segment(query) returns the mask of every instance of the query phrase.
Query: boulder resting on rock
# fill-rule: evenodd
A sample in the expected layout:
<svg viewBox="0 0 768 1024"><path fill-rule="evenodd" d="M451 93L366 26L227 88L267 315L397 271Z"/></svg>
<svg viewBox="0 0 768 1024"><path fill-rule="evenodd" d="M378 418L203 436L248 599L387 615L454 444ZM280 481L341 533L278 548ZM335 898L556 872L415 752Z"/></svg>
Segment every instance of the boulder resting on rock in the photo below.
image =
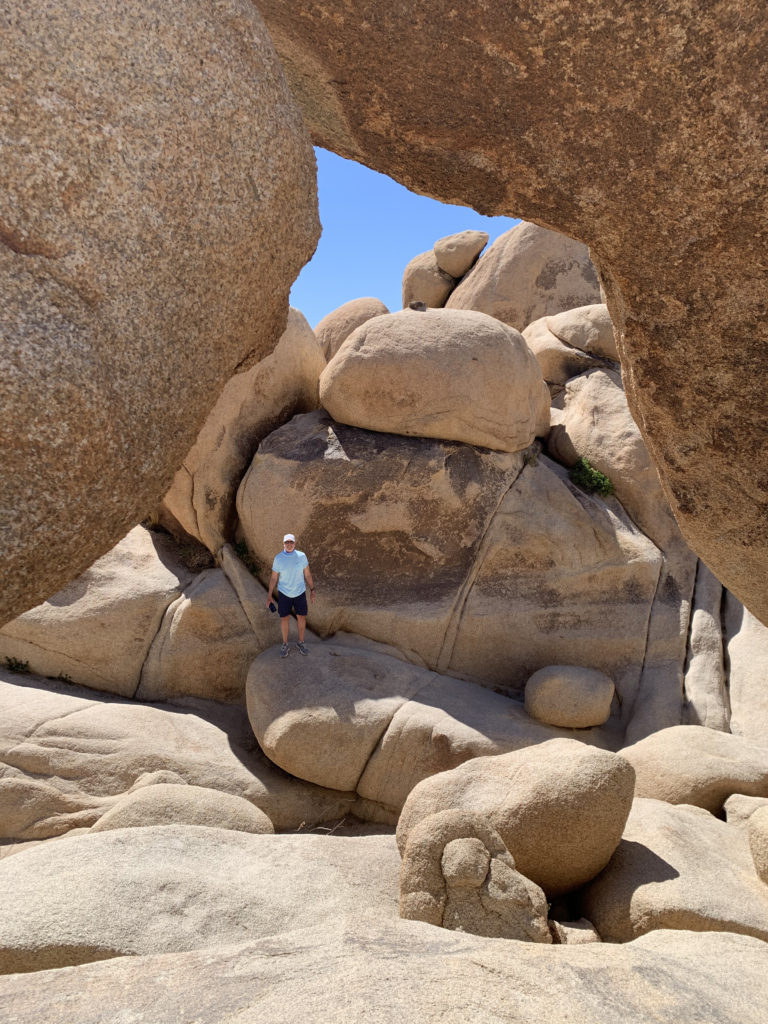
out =
<svg viewBox="0 0 768 1024"><path fill-rule="evenodd" d="M548 666L537 671L528 680L525 687L525 708L532 717L547 724L568 728L586 728L601 725L608 719L615 690L612 680L603 672L578 666Z"/></svg>
<svg viewBox="0 0 768 1024"><path fill-rule="evenodd" d="M410 832L403 853L400 881L400 917L478 935L547 943L553 942L547 921L547 903L542 889L516 871L513 859L497 832L480 817L467 811L449 810L425 817Z"/></svg>
<svg viewBox="0 0 768 1024"><path fill-rule="evenodd" d="M549 395L537 364L518 332L481 313L432 309L424 311L405 310L368 321L350 335L320 377L320 401L336 421L371 430L456 441L514 453L528 447L535 437L546 434L549 426Z"/></svg>
<svg viewBox="0 0 768 1024"><path fill-rule="evenodd" d="M391 311L379 298L363 297L351 300L329 313L316 325L314 332L326 360L330 361L335 355L341 345L354 330L375 316L386 315Z"/></svg>
<svg viewBox="0 0 768 1024"><path fill-rule="evenodd" d="M621 756L587 746L571 740L556 739L501 756L476 758L422 782L410 793L398 822L397 843L402 854L416 825L433 813L455 809L469 811L484 818L496 830L512 856L518 871L541 887L549 897L571 891L595 877L609 861L620 840L632 802L634 770Z"/></svg>
<svg viewBox="0 0 768 1024"><path fill-rule="evenodd" d="M621 755L634 766L636 774L636 795L677 804L692 804L717 814L730 794L740 793L750 796L768 796L768 749L747 742L740 737L699 726L687 725L664 729L621 750Z"/></svg>

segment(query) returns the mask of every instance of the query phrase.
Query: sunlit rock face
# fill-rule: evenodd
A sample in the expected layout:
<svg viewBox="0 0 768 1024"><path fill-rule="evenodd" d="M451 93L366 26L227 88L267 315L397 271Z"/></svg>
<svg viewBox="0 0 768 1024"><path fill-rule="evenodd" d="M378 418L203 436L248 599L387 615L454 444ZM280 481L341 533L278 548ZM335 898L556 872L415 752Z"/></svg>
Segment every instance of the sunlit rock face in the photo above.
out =
<svg viewBox="0 0 768 1024"><path fill-rule="evenodd" d="M468 203L484 213L520 216L588 243L601 277L617 332L628 397L688 543L760 620L768 622L768 466L763 408L768 290L765 269L767 155L764 74L768 27L761 5L745 0L691 9L668 0L617 0L608 7L539 0L510 5L472 0L464 4L379 2L264 0L259 4L316 143L389 174L413 189L446 201ZM425 104L425 94L446 100Z"/></svg>
<svg viewBox="0 0 768 1024"><path fill-rule="evenodd" d="M243 535L265 581L283 532L278 518L264 515L264 508L285 510L305 550L318 553L323 598L312 607L311 626L324 636L341 629L391 644L434 669L493 685L521 689L531 672L548 664L585 664L610 673L627 708L632 707L645 657L646 637L661 565L660 550L632 524L617 501L589 496L569 482L566 471L542 456L528 463L522 453L495 452L458 443L380 433L342 425L322 411L295 417L263 441L239 489L237 504Z"/></svg>
<svg viewBox="0 0 768 1024"><path fill-rule="evenodd" d="M274 348L285 326L288 290L319 237L312 148L264 25L248 0L225 0L214 5L196 0L175 9L151 0L110 3L108 16L98 0L65 0L52 6L30 5L3 19L3 67L9 70L0 87L0 335L2 339L0 517L5 572L0 603L0 623L46 599L102 555L158 503L227 379Z"/></svg>

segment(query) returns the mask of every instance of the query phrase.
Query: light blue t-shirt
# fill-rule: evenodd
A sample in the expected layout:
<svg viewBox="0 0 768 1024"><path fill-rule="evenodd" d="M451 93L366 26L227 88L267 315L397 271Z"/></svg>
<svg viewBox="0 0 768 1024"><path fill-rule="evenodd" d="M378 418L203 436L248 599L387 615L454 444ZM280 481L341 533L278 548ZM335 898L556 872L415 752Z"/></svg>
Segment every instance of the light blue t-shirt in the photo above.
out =
<svg viewBox="0 0 768 1024"><path fill-rule="evenodd" d="M304 568L308 566L308 560L304 552L295 549L290 553L283 551L278 553L273 562L272 571L279 574L278 587L279 591L287 597L296 598L306 590L303 572Z"/></svg>

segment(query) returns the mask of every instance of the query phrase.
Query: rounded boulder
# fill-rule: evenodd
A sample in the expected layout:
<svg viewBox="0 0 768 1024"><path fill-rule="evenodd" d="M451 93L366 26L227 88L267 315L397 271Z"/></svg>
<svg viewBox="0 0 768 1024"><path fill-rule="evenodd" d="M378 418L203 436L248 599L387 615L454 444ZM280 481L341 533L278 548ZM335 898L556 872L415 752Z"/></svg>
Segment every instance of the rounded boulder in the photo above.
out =
<svg viewBox="0 0 768 1024"><path fill-rule="evenodd" d="M118 829L162 825L192 825L228 829L256 834L274 834L273 824L265 813L243 798L212 789L196 786L161 783L140 788L128 794L102 816L92 828L92 833Z"/></svg>
<svg viewBox="0 0 768 1024"><path fill-rule="evenodd" d="M397 840L402 855L414 827L429 815L452 809L472 811L495 829L510 852L520 873L541 887L549 897L569 892L591 880L605 867L619 843L632 804L635 776L631 765L621 756L571 740L556 739L504 755L471 759L453 770L430 777L415 787L407 799L398 823Z"/></svg>
<svg viewBox="0 0 768 1024"><path fill-rule="evenodd" d="M405 310L369 321L352 333L320 377L320 399L323 406L336 420L349 425L389 433L454 440L511 453L527 448L536 436L543 436L549 428L549 393L535 359L519 332L484 314L472 311L431 309L424 311Z"/></svg>
<svg viewBox="0 0 768 1024"><path fill-rule="evenodd" d="M470 269L489 240L488 233L477 230L467 230L436 240L433 250L439 268L447 274L456 279L460 279Z"/></svg>
<svg viewBox="0 0 768 1024"><path fill-rule="evenodd" d="M525 689L525 708L532 717L547 724L565 728L588 728L605 723L609 717L614 693L614 683L604 672L579 666L558 665L541 668L528 679Z"/></svg>
<svg viewBox="0 0 768 1024"><path fill-rule="evenodd" d="M315 327L314 332L323 354L327 360L332 359L345 340L354 330L374 317L389 314L389 309L380 299L372 297L362 297L345 303L326 315Z"/></svg>

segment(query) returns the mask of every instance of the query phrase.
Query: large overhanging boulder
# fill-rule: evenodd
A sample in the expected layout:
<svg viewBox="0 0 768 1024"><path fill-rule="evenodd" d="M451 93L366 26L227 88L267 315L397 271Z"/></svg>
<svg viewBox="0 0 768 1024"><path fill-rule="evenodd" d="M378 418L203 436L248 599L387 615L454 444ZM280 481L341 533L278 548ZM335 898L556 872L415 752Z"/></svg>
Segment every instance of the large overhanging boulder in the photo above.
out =
<svg viewBox="0 0 768 1024"><path fill-rule="evenodd" d="M764 406L768 288L764 266L768 215L764 72L768 47L768 23L762 6L752 2L683 6L671 0L618 0L599 6L548 0L524 0L514 5L473 0L457 6L429 0L418 5L362 0L352 8L341 0L299 4L293 0L261 0L260 6L316 143L389 174L414 190L489 213L517 215L585 241L601 274L624 365L628 397L687 541L715 573L763 621L768 621L768 532ZM425 104L425 92L444 101Z"/></svg>
<svg viewBox="0 0 768 1024"><path fill-rule="evenodd" d="M105 5L98 0L62 0L54 5L27 5L3 18L3 66L9 70L0 83L0 332L3 348L0 498L4 567L0 623L48 598L105 552L156 505L185 456L219 391L235 371L271 352L285 326L288 290L318 238L314 162L310 143L264 25L248 0L163 5L151 0Z"/></svg>

